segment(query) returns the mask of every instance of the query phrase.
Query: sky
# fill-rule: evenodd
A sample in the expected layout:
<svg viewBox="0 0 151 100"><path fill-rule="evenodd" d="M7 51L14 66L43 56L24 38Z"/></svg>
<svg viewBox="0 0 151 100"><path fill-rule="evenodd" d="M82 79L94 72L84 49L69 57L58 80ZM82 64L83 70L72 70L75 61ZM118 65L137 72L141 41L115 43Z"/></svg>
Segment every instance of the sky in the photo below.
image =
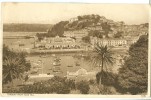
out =
<svg viewBox="0 0 151 100"><path fill-rule="evenodd" d="M141 4L92 4L68 3L3 3L2 6L3 23L33 23L50 24L54 24L60 21L68 20L71 18L78 17L76 16L82 15L93 14L97 14L101 16L105 16L107 19L111 19L115 21L123 21L127 24L140 24L144 23L149 22L149 5Z"/></svg>

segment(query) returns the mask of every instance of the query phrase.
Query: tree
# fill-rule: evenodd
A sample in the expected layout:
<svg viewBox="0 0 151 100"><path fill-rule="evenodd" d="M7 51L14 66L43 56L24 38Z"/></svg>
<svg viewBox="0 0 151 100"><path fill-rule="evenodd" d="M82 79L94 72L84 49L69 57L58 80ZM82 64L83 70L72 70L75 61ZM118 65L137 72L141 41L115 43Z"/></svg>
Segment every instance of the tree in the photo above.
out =
<svg viewBox="0 0 151 100"><path fill-rule="evenodd" d="M98 30L93 30L89 31L88 37L89 36L91 36L100 38L104 37L102 35L104 34L102 33Z"/></svg>
<svg viewBox="0 0 151 100"><path fill-rule="evenodd" d="M121 89L122 90L126 90L122 92L129 92L133 94L135 94L145 92L147 91L148 77L148 36L146 35L143 36L141 36L137 42L132 45L131 46L129 49L129 56L125 61L125 62L121 69L120 67L118 81L119 86Z"/></svg>
<svg viewBox="0 0 151 100"><path fill-rule="evenodd" d="M105 35L108 37L108 34L111 30L112 32L111 27L111 26L106 22L102 23L101 25Z"/></svg>
<svg viewBox="0 0 151 100"><path fill-rule="evenodd" d="M93 57L93 61L95 65L97 65L101 68L100 72L96 75L97 80L99 84L102 84L102 82L101 82L106 68L106 71L108 71L108 67L106 65L112 64L111 65L113 64L113 60L115 59L113 59L111 50L106 46L100 46L98 43L97 46L95 48L96 55L97 56Z"/></svg>
<svg viewBox="0 0 151 100"><path fill-rule="evenodd" d="M81 39L86 43L90 43L90 37L88 36L86 36Z"/></svg>
<svg viewBox="0 0 151 100"><path fill-rule="evenodd" d="M48 30L48 36L53 37L57 36L57 35L61 37L63 36L65 28L65 24L66 25L70 22L66 21L62 21L54 25L51 29L52 30Z"/></svg>
<svg viewBox="0 0 151 100"><path fill-rule="evenodd" d="M123 33L123 31L118 31L114 36L114 38L121 38Z"/></svg>
<svg viewBox="0 0 151 100"><path fill-rule="evenodd" d="M22 74L26 71L30 70L30 63L27 62L25 58L25 53L17 53L9 50L8 47L7 48L4 44L3 53L3 67L2 71L3 75L3 82L4 84L10 82L12 82L12 86L13 84L13 80L16 79L20 79L22 78Z"/></svg>
<svg viewBox="0 0 151 100"><path fill-rule="evenodd" d="M106 46L101 45L101 47L98 43L96 47L95 46L95 51L97 54L94 58L94 63L99 64L99 65L101 68L101 72L105 70L104 69L105 65L109 64L113 64L113 59L111 50L105 45Z"/></svg>

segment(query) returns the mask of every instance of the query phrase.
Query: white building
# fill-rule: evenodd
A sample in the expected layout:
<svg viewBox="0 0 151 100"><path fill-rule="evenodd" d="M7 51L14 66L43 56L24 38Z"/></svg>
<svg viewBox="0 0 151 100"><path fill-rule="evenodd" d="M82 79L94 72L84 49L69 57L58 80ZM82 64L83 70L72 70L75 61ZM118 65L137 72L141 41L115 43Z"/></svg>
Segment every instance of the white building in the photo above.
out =
<svg viewBox="0 0 151 100"><path fill-rule="evenodd" d="M96 37L91 37L91 43L93 46L97 44L105 46L105 45L110 46L126 46L127 44L127 40L123 39L103 39L105 38L101 39Z"/></svg>
<svg viewBox="0 0 151 100"><path fill-rule="evenodd" d="M79 79L86 80L95 79L96 75L97 72L95 71L88 72L86 69L82 68L81 68L75 72L71 72L67 71L67 78L71 79L69 78L74 79L76 79L81 80Z"/></svg>
<svg viewBox="0 0 151 100"><path fill-rule="evenodd" d="M55 36L57 37L45 38L44 39L40 41L35 43L35 47L37 48L41 47L39 48L53 49L65 49L74 48L74 49L78 47L80 47L75 41L75 40L69 37L63 37Z"/></svg>

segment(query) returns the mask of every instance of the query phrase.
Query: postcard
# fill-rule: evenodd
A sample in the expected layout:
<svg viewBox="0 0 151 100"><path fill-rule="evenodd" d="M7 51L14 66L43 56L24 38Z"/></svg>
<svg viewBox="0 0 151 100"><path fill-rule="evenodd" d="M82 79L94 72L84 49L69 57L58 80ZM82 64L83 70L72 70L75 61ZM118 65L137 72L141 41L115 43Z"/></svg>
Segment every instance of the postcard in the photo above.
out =
<svg viewBox="0 0 151 100"><path fill-rule="evenodd" d="M2 61L1 74L1 96L14 96L21 97L19 96L59 97L130 97L134 98L136 97L145 98L150 97L150 85L149 40L149 5L145 4L101 4L71 3L40 3L2 2L2 28L3 26L2 35L2 50L1 54L2 56L1 63Z"/></svg>

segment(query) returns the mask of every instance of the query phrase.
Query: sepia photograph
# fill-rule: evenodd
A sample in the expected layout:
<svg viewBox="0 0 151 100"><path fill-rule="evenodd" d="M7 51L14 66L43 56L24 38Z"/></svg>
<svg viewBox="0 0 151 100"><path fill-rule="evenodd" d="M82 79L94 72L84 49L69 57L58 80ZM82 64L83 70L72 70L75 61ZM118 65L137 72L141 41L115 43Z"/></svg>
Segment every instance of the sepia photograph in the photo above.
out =
<svg viewBox="0 0 151 100"><path fill-rule="evenodd" d="M37 95L35 94L44 95L75 95L82 96L80 95L99 96L119 96L123 95L134 96L149 96L150 84L148 57L149 45L148 46L149 32L149 4L116 4L70 3L36 3L2 2L2 24L3 28L2 47L2 88L2 94L13 95L22 94Z"/></svg>

